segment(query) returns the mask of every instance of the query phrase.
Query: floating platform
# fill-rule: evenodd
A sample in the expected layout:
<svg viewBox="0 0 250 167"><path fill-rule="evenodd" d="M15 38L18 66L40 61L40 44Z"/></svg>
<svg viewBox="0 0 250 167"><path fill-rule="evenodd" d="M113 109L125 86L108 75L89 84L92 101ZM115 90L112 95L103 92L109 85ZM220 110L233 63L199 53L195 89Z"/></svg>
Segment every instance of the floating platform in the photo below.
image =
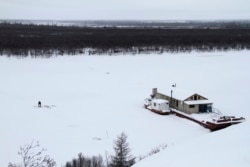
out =
<svg viewBox="0 0 250 167"><path fill-rule="evenodd" d="M144 106L145 108L157 114L162 115L175 115L178 117L186 119L196 123L204 127L205 128L209 129L210 131L214 131L218 130L223 129L232 125L244 122L245 120L245 118L241 117L237 118L234 116L224 116L214 119L212 119L208 121L200 120L195 118L190 115L174 109L170 109L169 111L164 111L156 110L149 107L151 106L145 105Z"/></svg>

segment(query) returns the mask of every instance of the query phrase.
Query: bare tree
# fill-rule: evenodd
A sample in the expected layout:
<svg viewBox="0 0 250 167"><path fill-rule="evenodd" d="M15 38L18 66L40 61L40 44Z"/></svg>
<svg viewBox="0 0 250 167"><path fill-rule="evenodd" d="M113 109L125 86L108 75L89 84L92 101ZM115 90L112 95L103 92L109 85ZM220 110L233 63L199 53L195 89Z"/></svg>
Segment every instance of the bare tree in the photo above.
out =
<svg viewBox="0 0 250 167"><path fill-rule="evenodd" d="M33 140L31 143L20 147L20 149L18 153L18 155L20 155L22 159L22 162L18 165L19 164L15 164L9 163L8 167L54 167L56 166L56 162L51 158L47 155L43 155L43 153L47 150L43 148L42 149L38 148L40 147L38 140L35 144Z"/></svg>
<svg viewBox="0 0 250 167"><path fill-rule="evenodd" d="M107 151L105 151L105 161L106 167L110 167L110 162L111 156L109 155Z"/></svg>

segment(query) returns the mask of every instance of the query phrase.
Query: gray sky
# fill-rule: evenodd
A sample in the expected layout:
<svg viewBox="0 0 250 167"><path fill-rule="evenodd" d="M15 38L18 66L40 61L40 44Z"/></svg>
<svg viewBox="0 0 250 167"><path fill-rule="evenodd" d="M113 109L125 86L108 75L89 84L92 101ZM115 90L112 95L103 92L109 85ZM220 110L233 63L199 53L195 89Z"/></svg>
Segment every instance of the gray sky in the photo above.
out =
<svg viewBox="0 0 250 167"><path fill-rule="evenodd" d="M146 20L188 20L207 19L211 20L226 19L246 19L250 20L250 0L0 0L0 19L46 19L57 20L55 19L63 20L67 19L82 20Z"/></svg>

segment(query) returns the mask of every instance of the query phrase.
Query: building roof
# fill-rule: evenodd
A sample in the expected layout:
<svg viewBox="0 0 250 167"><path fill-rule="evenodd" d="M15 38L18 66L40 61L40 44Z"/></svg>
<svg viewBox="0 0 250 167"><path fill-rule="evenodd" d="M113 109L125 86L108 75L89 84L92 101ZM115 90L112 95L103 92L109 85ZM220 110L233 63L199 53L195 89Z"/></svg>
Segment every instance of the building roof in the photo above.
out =
<svg viewBox="0 0 250 167"><path fill-rule="evenodd" d="M190 101L184 101L185 104L190 105L204 104L211 104L213 103L209 100L194 100Z"/></svg>
<svg viewBox="0 0 250 167"><path fill-rule="evenodd" d="M162 103L166 103L167 102L168 104L168 101L163 99L154 99L151 101L159 104Z"/></svg>
<svg viewBox="0 0 250 167"><path fill-rule="evenodd" d="M199 94L197 93L191 92L184 90L174 87L169 87L171 88L161 91L163 90L161 90L157 92L164 94L168 96L171 96L171 89L172 91L172 97L179 100L183 101L191 96L195 94ZM167 90L169 91L166 91Z"/></svg>
<svg viewBox="0 0 250 167"><path fill-rule="evenodd" d="M171 95L171 89L172 91L172 97L178 100L184 101L185 100L193 95L197 94L198 95L202 96L202 97L206 98L205 96L200 93L196 92L193 92L185 90L175 87L170 87L167 89L162 90L164 91L160 90L158 91L159 93L164 94L170 97Z"/></svg>

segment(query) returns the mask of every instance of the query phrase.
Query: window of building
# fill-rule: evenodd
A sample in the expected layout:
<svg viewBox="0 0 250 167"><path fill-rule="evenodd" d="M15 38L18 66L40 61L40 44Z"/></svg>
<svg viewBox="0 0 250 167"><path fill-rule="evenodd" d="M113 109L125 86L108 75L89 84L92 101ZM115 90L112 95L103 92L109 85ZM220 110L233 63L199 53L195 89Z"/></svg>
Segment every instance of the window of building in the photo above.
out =
<svg viewBox="0 0 250 167"><path fill-rule="evenodd" d="M197 100L197 95L195 95L194 98L194 100Z"/></svg>
<svg viewBox="0 0 250 167"><path fill-rule="evenodd" d="M208 104L207 107L207 112L212 112L212 104Z"/></svg>
<svg viewBox="0 0 250 167"><path fill-rule="evenodd" d="M207 106L208 108L207 104L200 104L199 107L199 112L203 113L207 112Z"/></svg>
<svg viewBox="0 0 250 167"><path fill-rule="evenodd" d="M195 108L195 105L189 105L189 108Z"/></svg>

